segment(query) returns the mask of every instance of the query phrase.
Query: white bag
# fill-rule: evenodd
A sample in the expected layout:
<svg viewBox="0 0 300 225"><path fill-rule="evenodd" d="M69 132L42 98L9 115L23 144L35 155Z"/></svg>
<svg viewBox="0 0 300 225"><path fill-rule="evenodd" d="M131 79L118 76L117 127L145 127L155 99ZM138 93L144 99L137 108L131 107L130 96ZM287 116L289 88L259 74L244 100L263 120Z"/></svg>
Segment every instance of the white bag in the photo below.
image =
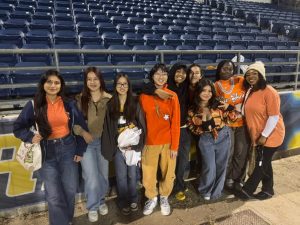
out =
<svg viewBox="0 0 300 225"><path fill-rule="evenodd" d="M121 149L125 147L131 146L134 145L138 145L140 139L140 135L142 132L142 130L137 128L138 127L133 127L135 128L129 128L125 129L122 133L119 134L118 139L118 147Z"/></svg>
<svg viewBox="0 0 300 225"><path fill-rule="evenodd" d="M35 171L41 168L42 164L42 160L41 147L39 143L34 144L22 142L17 152L16 157L17 161L27 170L31 171ZM33 132L35 133L38 133L38 127L36 123L36 126L37 130ZM32 101L32 105L34 105L33 100Z"/></svg>
<svg viewBox="0 0 300 225"><path fill-rule="evenodd" d="M136 127L132 128L128 128L121 133L120 134L118 138L118 146L123 155L125 159L126 165L130 166L137 165L138 163L141 159L141 152L137 152L134 150L125 150L128 146L137 145L138 145L142 131L142 130Z"/></svg>

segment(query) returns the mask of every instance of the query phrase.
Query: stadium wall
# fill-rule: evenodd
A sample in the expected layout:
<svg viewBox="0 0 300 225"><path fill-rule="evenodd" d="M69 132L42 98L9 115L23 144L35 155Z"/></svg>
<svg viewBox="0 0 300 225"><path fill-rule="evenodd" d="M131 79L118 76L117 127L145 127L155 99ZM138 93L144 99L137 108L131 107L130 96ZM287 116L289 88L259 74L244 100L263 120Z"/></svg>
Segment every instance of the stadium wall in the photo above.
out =
<svg viewBox="0 0 300 225"><path fill-rule="evenodd" d="M0 217L5 216L14 216L20 214L28 213L36 211L41 211L46 209L46 205L44 202L44 194L43 185L38 172L28 172L16 161L15 157L21 141L13 136L12 131L13 127L13 123L18 115L11 115L9 116L2 116L0 119ZM280 93L281 101L281 112L285 121L286 131L285 139L280 151L282 153L291 152L285 155L297 154L300 148L300 91L294 92L285 92Z"/></svg>

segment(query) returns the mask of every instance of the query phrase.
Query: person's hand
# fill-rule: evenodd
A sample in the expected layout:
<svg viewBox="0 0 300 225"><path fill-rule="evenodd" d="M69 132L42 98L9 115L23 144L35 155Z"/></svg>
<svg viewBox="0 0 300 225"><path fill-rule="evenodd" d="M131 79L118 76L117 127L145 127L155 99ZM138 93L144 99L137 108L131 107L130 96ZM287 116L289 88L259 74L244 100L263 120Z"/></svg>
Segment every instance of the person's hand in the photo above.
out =
<svg viewBox="0 0 300 225"><path fill-rule="evenodd" d="M75 155L73 160L78 163L79 162L81 161L82 157L82 156Z"/></svg>
<svg viewBox="0 0 300 225"><path fill-rule="evenodd" d="M227 109L229 106L229 104L221 101L219 106L217 107L223 110L227 110Z"/></svg>
<svg viewBox="0 0 300 225"><path fill-rule="evenodd" d="M165 91L161 89L156 89L155 92L156 95L160 98L164 100L168 99L173 97L173 96L172 94Z"/></svg>
<svg viewBox="0 0 300 225"><path fill-rule="evenodd" d="M257 145L261 145L264 146L267 140L267 138L262 135L261 135L257 142Z"/></svg>
<svg viewBox="0 0 300 225"><path fill-rule="evenodd" d="M173 150L171 150L170 153L170 158L172 159L176 159L178 152Z"/></svg>
<svg viewBox="0 0 300 225"><path fill-rule="evenodd" d="M93 141L93 137L89 132L83 131L82 134L82 136L87 144L91 143Z"/></svg>
<svg viewBox="0 0 300 225"><path fill-rule="evenodd" d="M32 139L32 143L35 144L40 142L43 138L40 134L35 134Z"/></svg>

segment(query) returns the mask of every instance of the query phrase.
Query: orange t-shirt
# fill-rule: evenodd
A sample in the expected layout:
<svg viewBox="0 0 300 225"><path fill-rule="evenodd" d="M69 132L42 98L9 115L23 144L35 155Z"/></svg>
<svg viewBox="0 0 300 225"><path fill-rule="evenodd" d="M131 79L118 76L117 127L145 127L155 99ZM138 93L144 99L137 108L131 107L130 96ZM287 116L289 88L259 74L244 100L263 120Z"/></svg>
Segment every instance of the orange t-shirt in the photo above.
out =
<svg viewBox="0 0 300 225"><path fill-rule="evenodd" d="M233 127L239 127L244 125L244 119L241 113L241 106L244 98L245 92L243 85L244 78L241 76L234 76L227 80L220 80L215 82L215 87L217 96L220 100L225 102L235 107L237 109L234 111L236 120L235 121L228 124L228 126Z"/></svg>
<svg viewBox="0 0 300 225"><path fill-rule="evenodd" d="M64 107L64 104L62 99L59 95L54 102L52 102L47 98L48 107L47 112L48 121L50 125L52 132L50 136L49 135L49 139L61 138L67 136L70 132L68 125L68 121L69 119Z"/></svg>
<svg viewBox="0 0 300 225"><path fill-rule="evenodd" d="M172 98L165 100L161 99L158 97L150 95L141 94L140 99L140 103L143 110L145 114L145 118L147 127L146 145L157 145L170 144L170 150L177 151L179 146L180 128L180 110L179 101L176 93L170 90L165 87L163 90L169 92L174 96Z"/></svg>
<svg viewBox="0 0 300 225"><path fill-rule="evenodd" d="M252 142L253 144L257 141L264 129L266 125L269 116L279 115L279 120L276 126L273 131L267 139L265 146L270 147L276 147L280 146L283 142L285 134L285 128L282 116L280 112L280 99L279 95L275 89L268 85L264 90L259 90L254 92L250 95L246 101L245 106L245 116L247 125Z"/></svg>

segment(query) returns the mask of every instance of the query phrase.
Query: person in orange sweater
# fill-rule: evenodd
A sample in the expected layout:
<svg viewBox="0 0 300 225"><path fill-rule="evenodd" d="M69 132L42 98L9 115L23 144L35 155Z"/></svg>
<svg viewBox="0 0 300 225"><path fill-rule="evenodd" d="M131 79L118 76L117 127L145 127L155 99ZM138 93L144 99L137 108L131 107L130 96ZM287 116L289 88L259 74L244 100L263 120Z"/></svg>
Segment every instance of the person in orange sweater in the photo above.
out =
<svg viewBox="0 0 300 225"><path fill-rule="evenodd" d="M168 71L166 66L163 64L156 64L151 70L149 74L150 81L153 82L157 89L161 89L172 94L173 97L164 100L156 96L141 94L140 99L140 103L145 114L147 129L146 144L142 154L143 185L145 188L145 194L148 199L145 204L143 212L144 215L150 215L153 211L157 204L157 200L158 192L160 195L160 205L162 215L170 215L171 209L168 201L168 197L171 193L175 177L175 173L176 159L179 145L180 129L180 107L178 98L175 92L173 92L167 88ZM160 167L162 179L159 182L159 191L156 187L157 179L157 174L158 164Z"/></svg>

